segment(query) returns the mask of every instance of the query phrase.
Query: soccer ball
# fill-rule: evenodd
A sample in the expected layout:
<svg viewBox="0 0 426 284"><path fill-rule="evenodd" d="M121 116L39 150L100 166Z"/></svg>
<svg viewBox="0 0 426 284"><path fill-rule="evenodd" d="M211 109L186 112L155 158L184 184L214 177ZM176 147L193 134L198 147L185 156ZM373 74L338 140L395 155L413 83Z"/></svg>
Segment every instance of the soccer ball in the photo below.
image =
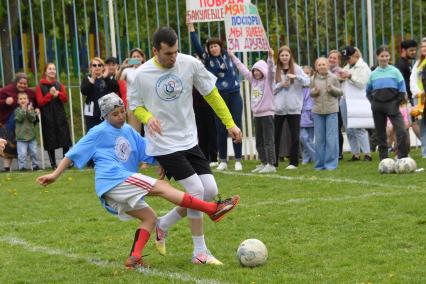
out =
<svg viewBox="0 0 426 284"><path fill-rule="evenodd" d="M266 262L268 256L268 252L266 247L262 241L255 239L247 239L240 244L237 251L237 258L242 266L249 267L253 267L261 265Z"/></svg>
<svg viewBox="0 0 426 284"><path fill-rule="evenodd" d="M400 174L414 172L416 169L416 163L412 158L406 157L407 158L402 158L397 160L395 163L395 171Z"/></svg>
<svg viewBox="0 0 426 284"><path fill-rule="evenodd" d="M387 159L383 159L379 164L378 169L379 173L383 174L387 174L395 172L395 162L394 160L390 158L385 158Z"/></svg>

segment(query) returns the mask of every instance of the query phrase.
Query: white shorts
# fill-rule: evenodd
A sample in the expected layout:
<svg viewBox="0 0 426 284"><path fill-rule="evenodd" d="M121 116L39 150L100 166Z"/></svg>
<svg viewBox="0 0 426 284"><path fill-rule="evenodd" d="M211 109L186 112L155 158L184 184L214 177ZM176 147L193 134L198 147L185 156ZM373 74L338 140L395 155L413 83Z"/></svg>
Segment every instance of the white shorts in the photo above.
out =
<svg viewBox="0 0 426 284"><path fill-rule="evenodd" d="M129 220L135 218L125 213L127 212L145 208L150 206L144 201L145 194L146 195L151 191L157 180L148 176L137 173L129 177L122 183L118 185L111 190L107 192L104 196L106 203L118 212L118 217L122 220Z"/></svg>

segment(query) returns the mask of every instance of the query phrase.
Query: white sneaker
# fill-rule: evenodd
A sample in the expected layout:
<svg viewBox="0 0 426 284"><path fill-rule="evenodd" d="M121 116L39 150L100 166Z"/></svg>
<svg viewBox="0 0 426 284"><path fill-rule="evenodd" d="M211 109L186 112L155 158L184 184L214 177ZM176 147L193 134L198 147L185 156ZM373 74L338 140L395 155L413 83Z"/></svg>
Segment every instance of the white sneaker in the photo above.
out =
<svg viewBox="0 0 426 284"><path fill-rule="evenodd" d="M297 167L293 165L292 166L291 164L284 169L288 170L292 170L297 169Z"/></svg>
<svg viewBox="0 0 426 284"><path fill-rule="evenodd" d="M220 162L217 168L216 169L220 171L222 171L227 169L227 163L225 162Z"/></svg>
<svg viewBox="0 0 426 284"><path fill-rule="evenodd" d="M209 165L211 167L217 167L218 166L218 162L210 162Z"/></svg>
<svg viewBox="0 0 426 284"><path fill-rule="evenodd" d="M259 164L261 165L257 165L256 168L251 171L252 173L256 173L262 170L265 166L264 164Z"/></svg>
<svg viewBox="0 0 426 284"><path fill-rule="evenodd" d="M236 161L235 164L234 168L236 172L237 171L242 171L243 167L240 161Z"/></svg>
<svg viewBox="0 0 426 284"><path fill-rule="evenodd" d="M258 172L260 173L272 173L276 172L276 170L275 166L268 164L265 166L263 166L265 167Z"/></svg>

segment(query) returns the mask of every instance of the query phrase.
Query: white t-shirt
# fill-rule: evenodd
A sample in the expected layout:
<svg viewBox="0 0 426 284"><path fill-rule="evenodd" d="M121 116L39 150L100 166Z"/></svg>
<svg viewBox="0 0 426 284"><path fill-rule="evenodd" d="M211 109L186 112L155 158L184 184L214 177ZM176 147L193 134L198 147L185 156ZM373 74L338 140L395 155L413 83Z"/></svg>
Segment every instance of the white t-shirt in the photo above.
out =
<svg viewBox="0 0 426 284"><path fill-rule="evenodd" d="M145 125L146 140L148 140L146 153L153 156L167 155L174 152L187 150L198 144L197 133L193 105L192 90L194 86L203 96L209 94L215 86L216 81L216 77L206 69L200 61L191 56L178 53L174 67L170 68L165 68L161 67L151 59L136 69L137 73L134 81L132 90L128 94L128 98L130 109L133 110L137 107L144 106L160 121L162 130L162 135L150 135Z"/></svg>

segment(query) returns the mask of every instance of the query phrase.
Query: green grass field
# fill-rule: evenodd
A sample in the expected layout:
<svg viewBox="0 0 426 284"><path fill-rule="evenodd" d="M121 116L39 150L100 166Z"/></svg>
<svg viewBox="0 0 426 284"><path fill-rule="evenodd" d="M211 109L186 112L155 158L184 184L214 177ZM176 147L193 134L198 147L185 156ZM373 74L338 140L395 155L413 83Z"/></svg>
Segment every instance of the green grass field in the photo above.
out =
<svg viewBox="0 0 426 284"><path fill-rule="evenodd" d="M208 246L218 259L225 263L224 267L197 266L191 265L192 243L186 219L182 221L169 231L167 257L158 256L150 240L144 253L149 254L145 259L152 267L147 273L125 270L123 264L129 252L137 222L121 222L102 208L93 189L93 171L69 170L54 184L42 189L34 180L39 173L0 174L0 283L377 283L426 283L426 203L425 172L402 175L381 175L377 173L377 155L372 162L342 162L336 171L314 171L312 165L302 166L296 171L285 171L282 165L276 175L250 174L257 162L246 160L243 173L228 172L215 174L222 196L241 195L240 205L218 225L205 218L205 233ZM269 249L269 258L266 265L252 269L240 267L234 255L239 243L248 238L261 239ZM173 206L158 198L148 198L149 203L161 216ZM426 159L421 159L419 150L410 153L416 160L419 168L426 167ZM153 175L155 170L149 170L148 174Z"/></svg>

